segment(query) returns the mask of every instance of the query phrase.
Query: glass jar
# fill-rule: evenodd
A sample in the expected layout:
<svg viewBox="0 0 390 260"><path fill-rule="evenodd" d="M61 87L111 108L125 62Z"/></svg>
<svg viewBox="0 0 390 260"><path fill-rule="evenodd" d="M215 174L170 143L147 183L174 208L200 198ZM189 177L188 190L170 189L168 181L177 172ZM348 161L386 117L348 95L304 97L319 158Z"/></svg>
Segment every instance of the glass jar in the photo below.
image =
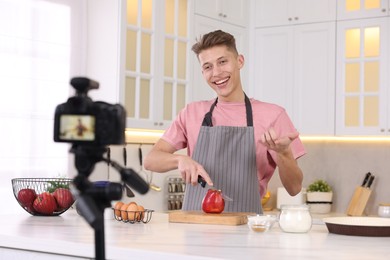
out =
<svg viewBox="0 0 390 260"><path fill-rule="evenodd" d="M308 232L311 228L312 224L312 218L309 210L309 206L305 204L300 205L281 205L281 211L279 217L279 225L282 231L292 233L304 233Z"/></svg>

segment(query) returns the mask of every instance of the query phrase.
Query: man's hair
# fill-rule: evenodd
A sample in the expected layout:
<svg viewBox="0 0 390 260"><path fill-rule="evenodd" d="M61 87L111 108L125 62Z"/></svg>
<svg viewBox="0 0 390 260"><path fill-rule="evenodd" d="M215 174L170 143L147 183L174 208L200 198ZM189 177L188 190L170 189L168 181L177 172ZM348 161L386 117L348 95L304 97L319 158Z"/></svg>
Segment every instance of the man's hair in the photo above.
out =
<svg viewBox="0 0 390 260"><path fill-rule="evenodd" d="M197 56L204 50L217 46L226 46L228 49L236 54L238 54L236 47L236 44L234 36L228 33L221 30L215 30L217 31L210 32L204 35L199 39L197 39L197 42L192 46L192 50Z"/></svg>

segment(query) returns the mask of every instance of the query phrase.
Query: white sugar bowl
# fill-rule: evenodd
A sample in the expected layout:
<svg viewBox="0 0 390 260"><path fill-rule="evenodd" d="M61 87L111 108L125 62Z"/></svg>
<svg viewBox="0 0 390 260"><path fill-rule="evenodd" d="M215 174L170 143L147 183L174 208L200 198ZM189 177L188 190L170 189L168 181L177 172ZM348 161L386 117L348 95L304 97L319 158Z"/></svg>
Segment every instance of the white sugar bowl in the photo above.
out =
<svg viewBox="0 0 390 260"><path fill-rule="evenodd" d="M378 207L378 216L383 217L390 218L390 203L380 203Z"/></svg>

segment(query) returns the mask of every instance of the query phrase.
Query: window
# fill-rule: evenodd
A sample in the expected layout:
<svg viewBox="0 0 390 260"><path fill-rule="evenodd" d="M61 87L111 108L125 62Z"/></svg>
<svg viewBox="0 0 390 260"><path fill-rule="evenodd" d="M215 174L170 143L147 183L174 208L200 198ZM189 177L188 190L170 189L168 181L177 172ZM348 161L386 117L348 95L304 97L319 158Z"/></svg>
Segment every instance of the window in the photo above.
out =
<svg viewBox="0 0 390 260"><path fill-rule="evenodd" d="M6 205L14 205L14 208L20 208L16 203L12 204L8 200L14 200L10 179L18 177L62 177L68 175L68 156L69 144L55 143L53 139L53 122L55 106L66 101L71 92L69 82L71 77L82 72L83 59L80 52L82 44L82 11L85 5L85 1L75 0L0 0L0 81L2 93L0 97L0 113L1 129L0 142L2 146L0 150L0 201L7 200Z"/></svg>

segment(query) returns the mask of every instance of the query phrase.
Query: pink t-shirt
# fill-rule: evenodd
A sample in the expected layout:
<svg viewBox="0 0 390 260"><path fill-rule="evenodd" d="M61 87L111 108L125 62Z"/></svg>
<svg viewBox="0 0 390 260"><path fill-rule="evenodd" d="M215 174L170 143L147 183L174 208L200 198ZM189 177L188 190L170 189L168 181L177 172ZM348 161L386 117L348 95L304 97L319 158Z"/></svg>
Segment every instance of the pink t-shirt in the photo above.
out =
<svg viewBox="0 0 390 260"><path fill-rule="evenodd" d="M256 146L256 156L257 172L261 194L262 198L265 194L267 189L267 185L275 170L276 166L276 154L273 150L268 151L266 147L259 141L262 134L272 126L279 136L283 136L296 130L286 112L282 107L272 104L259 101L254 99L250 99L252 107L253 120ZM187 153L190 157L193 152L197 139L204 116L209 110L215 100L209 100L190 103L181 111L173 123L165 132L162 137L166 141L178 150L187 148ZM227 102L219 101L212 114L212 121L214 126L222 125L227 126L247 126L245 102ZM291 143L291 147L294 157L297 158L305 154L305 148L298 137Z"/></svg>

